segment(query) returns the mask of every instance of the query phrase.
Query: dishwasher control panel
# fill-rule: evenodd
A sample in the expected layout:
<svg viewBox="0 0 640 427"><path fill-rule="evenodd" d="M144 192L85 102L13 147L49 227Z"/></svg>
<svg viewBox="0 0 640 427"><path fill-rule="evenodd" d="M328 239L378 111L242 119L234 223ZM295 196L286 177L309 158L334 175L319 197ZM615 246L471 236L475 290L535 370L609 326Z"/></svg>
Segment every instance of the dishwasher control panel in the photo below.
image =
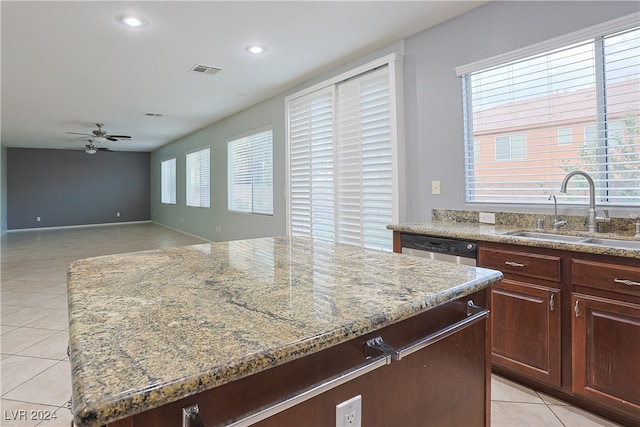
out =
<svg viewBox="0 0 640 427"><path fill-rule="evenodd" d="M441 238L428 236L405 234L401 234L401 247L406 248L429 252L440 253L455 256L475 259L477 254L477 243L475 242Z"/></svg>

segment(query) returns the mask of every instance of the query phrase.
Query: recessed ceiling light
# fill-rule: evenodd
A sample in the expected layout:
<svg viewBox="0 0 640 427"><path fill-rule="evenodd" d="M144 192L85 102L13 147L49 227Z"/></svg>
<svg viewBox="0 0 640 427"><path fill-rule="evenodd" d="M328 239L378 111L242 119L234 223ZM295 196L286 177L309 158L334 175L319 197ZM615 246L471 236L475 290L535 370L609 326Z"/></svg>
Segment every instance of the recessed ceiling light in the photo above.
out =
<svg viewBox="0 0 640 427"><path fill-rule="evenodd" d="M122 23L127 26L136 28L140 28L146 26L148 22L147 21L147 20L139 16L131 15L122 15L118 18L121 23Z"/></svg>
<svg viewBox="0 0 640 427"><path fill-rule="evenodd" d="M247 47L247 51L253 54L260 54L265 52L266 50L266 48L262 46L257 45L254 45Z"/></svg>

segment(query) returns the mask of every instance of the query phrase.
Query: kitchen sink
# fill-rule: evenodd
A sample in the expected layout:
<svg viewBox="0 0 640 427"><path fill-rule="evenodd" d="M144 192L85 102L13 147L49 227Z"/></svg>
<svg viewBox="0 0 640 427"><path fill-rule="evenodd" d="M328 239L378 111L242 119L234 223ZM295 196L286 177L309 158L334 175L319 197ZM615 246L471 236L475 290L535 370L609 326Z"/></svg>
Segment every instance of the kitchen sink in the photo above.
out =
<svg viewBox="0 0 640 427"><path fill-rule="evenodd" d="M640 241L625 240L609 238L599 238L548 233L544 232L521 231L505 233L506 235L529 238L558 242L576 243L603 246L621 249L640 249Z"/></svg>
<svg viewBox="0 0 640 427"><path fill-rule="evenodd" d="M593 244L597 245L606 246L623 249L640 249L640 241L631 241L614 239L600 238L586 238L578 242L580 243Z"/></svg>
<svg viewBox="0 0 640 427"><path fill-rule="evenodd" d="M586 238L582 236L573 236L567 235L546 233L542 232L537 232L521 231L519 232L515 232L507 233L508 235L513 236L523 237L530 238L539 239L551 241L570 242L576 242L581 241Z"/></svg>

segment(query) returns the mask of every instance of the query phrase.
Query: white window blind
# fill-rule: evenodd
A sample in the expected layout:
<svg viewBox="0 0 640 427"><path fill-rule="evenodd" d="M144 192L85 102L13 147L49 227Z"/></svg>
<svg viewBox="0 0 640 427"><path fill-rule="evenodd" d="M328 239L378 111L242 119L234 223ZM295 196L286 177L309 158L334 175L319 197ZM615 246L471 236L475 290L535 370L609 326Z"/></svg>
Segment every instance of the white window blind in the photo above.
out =
<svg viewBox="0 0 640 427"><path fill-rule="evenodd" d="M187 206L200 207L210 207L210 149L206 148L186 155L186 202Z"/></svg>
<svg viewBox="0 0 640 427"><path fill-rule="evenodd" d="M228 207L230 211L272 215L273 211L273 133L271 129L233 140L228 142L228 177L227 181Z"/></svg>
<svg viewBox="0 0 640 427"><path fill-rule="evenodd" d="M168 204L176 204L176 159L172 158L161 162L161 203Z"/></svg>
<svg viewBox="0 0 640 427"><path fill-rule="evenodd" d="M578 169L590 174L596 183L598 204L639 206L640 201L640 31L637 27L625 31L609 34L523 59L462 75L465 136L466 201L470 202L497 203L527 203L546 202L550 194L558 193L563 178L568 172ZM579 178L571 181L567 195L562 194L563 202L588 203L587 181Z"/></svg>
<svg viewBox="0 0 640 427"><path fill-rule="evenodd" d="M392 152L390 87L388 66L375 70L289 101L290 231L292 235L300 235L326 239L377 249L392 250L392 234L386 229L386 225L393 222Z"/></svg>

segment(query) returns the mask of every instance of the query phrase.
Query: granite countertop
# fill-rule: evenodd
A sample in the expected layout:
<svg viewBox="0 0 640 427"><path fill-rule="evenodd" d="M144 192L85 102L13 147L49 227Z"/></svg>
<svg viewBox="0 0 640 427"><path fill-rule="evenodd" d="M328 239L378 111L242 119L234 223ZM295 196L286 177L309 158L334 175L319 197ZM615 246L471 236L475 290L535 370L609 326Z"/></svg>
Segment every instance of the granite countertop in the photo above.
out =
<svg viewBox="0 0 640 427"><path fill-rule="evenodd" d="M537 239L507 234L522 231L538 231L536 230L517 226L495 225L472 222L458 222L442 220L435 220L421 223L407 223L387 226L388 229L405 233L462 239L478 241L497 242L514 244L526 246L548 248L595 254L617 256L640 259L640 239L622 236L611 233L598 233L563 231L553 232L548 229L543 232L551 234L562 234L586 237L613 238L637 243L637 248L616 248L603 245L599 245L577 242L566 242L550 240Z"/></svg>
<svg viewBox="0 0 640 427"><path fill-rule="evenodd" d="M70 354L72 370L74 420L77 426L102 425L253 374L355 338L484 288L503 277L496 271L300 238L276 237L196 245L92 258L72 262L68 271Z"/></svg>

